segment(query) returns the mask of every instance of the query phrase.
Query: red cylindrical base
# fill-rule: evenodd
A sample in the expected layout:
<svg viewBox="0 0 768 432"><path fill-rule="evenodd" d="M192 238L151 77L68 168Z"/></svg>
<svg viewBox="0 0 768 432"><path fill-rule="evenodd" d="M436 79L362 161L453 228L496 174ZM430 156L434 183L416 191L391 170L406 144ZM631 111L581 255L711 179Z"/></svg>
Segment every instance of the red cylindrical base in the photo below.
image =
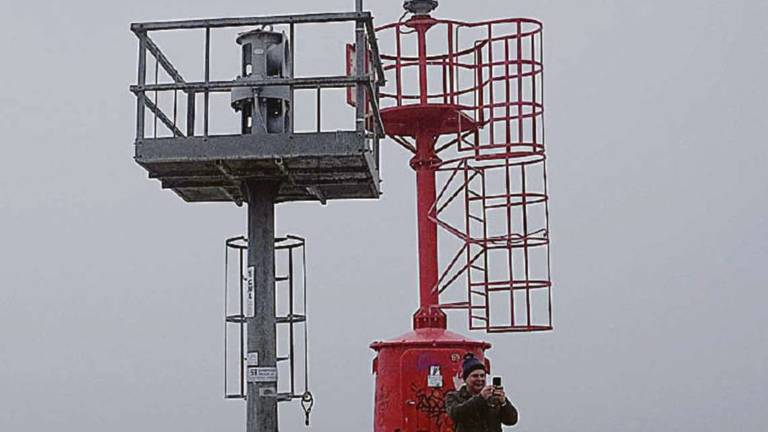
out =
<svg viewBox="0 0 768 432"><path fill-rule="evenodd" d="M373 371L376 375L374 432L453 432L453 425L445 411L445 394L455 389L455 378L459 378L464 355L470 352L480 359L484 359L484 353L491 345L486 342L470 340L458 334L440 328L421 328L388 341L375 342L370 346L378 353L373 362ZM490 366L486 358L486 368Z"/></svg>

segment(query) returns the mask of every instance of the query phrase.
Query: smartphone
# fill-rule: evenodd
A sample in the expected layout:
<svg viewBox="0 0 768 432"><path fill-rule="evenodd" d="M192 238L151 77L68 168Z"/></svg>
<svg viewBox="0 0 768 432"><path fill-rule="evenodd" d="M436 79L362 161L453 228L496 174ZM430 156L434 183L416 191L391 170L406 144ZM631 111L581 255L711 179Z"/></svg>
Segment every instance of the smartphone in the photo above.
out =
<svg viewBox="0 0 768 432"><path fill-rule="evenodd" d="M501 377L497 376L492 378L492 385L495 387L501 387L502 385L501 381Z"/></svg>

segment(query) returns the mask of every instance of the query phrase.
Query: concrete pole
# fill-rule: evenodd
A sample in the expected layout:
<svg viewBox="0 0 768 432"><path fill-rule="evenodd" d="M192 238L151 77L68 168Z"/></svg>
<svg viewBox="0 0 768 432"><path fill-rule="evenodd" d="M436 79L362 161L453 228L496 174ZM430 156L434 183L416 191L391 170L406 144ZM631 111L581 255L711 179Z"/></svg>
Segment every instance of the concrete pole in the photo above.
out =
<svg viewBox="0 0 768 432"><path fill-rule="evenodd" d="M252 316L246 317L247 333L247 349L249 359L247 385L247 432L277 432L277 382L271 379L272 370L276 380L276 337L275 292L274 237L274 205L278 183L252 181L245 183L248 203L248 256L249 276L254 286ZM258 363L254 365L256 356L252 353L257 353Z"/></svg>

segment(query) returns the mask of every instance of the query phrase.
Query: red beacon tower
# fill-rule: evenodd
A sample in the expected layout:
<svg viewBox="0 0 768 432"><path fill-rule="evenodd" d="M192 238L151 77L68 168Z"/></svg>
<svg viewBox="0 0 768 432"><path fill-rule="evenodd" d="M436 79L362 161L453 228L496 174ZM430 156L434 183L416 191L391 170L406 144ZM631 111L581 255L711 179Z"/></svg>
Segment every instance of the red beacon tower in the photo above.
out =
<svg viewBox="0 0 768 432"><path fill-rule="evenodd" d="M381 117L387 136L414 154L409 166L416 172L420 306L413 317L413 330L391 340L373 342L371 347L377 354L372 366L376 377L374 432L449 432L452 426L444 408L444 394L454 389L464 355L471 352L491 367L484 352L492 346L486 342L473 340L448 330L446 311L466 310L469 329L490 332L528 332L552 330L548 213L543 122L542 24L533 19L498 19L474 23L432 18L437 0L410 0L403 4L410 17L376 29L388 84L380 93ZM438 258L438 237L443 251L455 246L455 252Z"/></svg>

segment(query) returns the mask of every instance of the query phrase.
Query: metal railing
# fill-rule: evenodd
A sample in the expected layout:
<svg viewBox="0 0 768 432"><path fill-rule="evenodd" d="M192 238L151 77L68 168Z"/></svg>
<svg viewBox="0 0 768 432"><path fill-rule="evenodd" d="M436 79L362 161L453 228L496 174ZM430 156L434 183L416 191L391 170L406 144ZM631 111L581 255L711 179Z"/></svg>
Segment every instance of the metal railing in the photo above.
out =
<svg viewBox="0 0 768 432"><path fill-rule="evenodd" d="M441 160L437 169L438 195L428 217L441 229L441 239L458 246L445 262L435 290L452 299L439 305L444 309L467 310L469 329L491 332L524 332L552 330L552 307L549 247L550 239L544 127L543 80L543 27L541 21L525 18L509 18L478 22L469 22L421 17L385 25L377 28L382 45L381 57L391 85L380 92L384 118L402 108L449 107L456 119L435 144L435 151ZM415 135L401 134L387 124L394 141L415 154ZM422 60L416 53L419 42L431 48Z"/></svg>
<svg viewBox="0 0 768 432"><path fill-rule="evenodd" d="M322 108L320 92L325 89L354 88L357 105L355 117L355 130L371 141L372 145L369 149L373 152L378 166L379 140L385 136L378 108L379 88L385 84L385 75L381 62L371 14L367 12L345 12L257 17L229 18L135 23L130 26L138 39L138 65L137 82L129 88L136 96L136 142L158 138L158 121L175 137L210 136L211 93L227 93L237 87L289 86L291 97L290 130L293 134L294 90L317 89L317 124L319 133ZM358 46L365 46L367 50L358 50L358 65L368 61L368 67L358 67L355 75L295 77L293 69L290 74L294 78L275 78L259 81L211 81L211 34L215 29L246 27L275 26L288 27L292 70L294 64L296 28L301 24L355 22L354 42ZM188 81L152 37L156 32L205 30L203 81ZM158 99L160 94L173 92L173 111L161 109ZM203 96L202 131L196 130L197 115L196 108L198 94ZM147 109L153 122L152 137L147 137ZM158 82L160 69L170 78L168 82ZM154 70L148 66L148 53L154 60ZM148 81L148 72L154 72L154 79Z"/></svg>

